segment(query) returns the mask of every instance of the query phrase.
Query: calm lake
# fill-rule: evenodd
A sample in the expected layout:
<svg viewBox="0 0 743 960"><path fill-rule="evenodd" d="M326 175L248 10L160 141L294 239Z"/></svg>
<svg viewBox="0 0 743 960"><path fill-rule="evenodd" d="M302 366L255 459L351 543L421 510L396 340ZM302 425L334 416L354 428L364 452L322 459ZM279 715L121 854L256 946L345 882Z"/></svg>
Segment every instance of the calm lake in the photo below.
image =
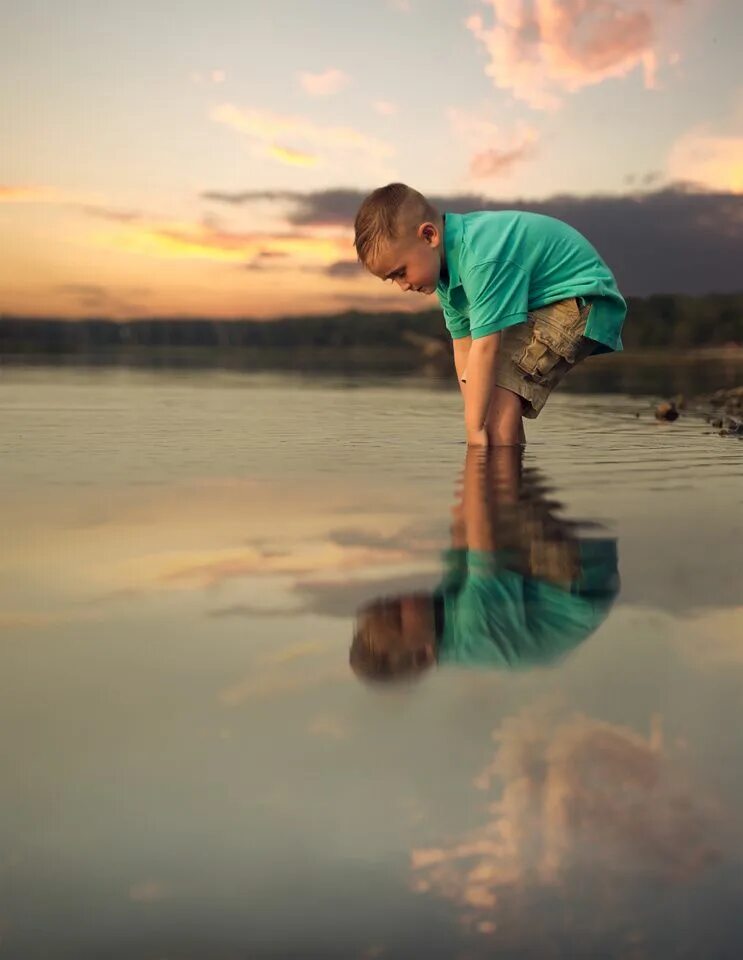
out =
<svg viewBox="0 0 743 960"><path fill-rule="evenodd" d="M716 369L675 368L624 393L614 373L556 394L528 432L525 456L466 456L458 392L435 378L203 370L16 366L0 368L0 628L0 960L190 960L484 958L739 958L743 950L743 445L688 415L669 425L654 421L654 394L714 387Z"/></svg>

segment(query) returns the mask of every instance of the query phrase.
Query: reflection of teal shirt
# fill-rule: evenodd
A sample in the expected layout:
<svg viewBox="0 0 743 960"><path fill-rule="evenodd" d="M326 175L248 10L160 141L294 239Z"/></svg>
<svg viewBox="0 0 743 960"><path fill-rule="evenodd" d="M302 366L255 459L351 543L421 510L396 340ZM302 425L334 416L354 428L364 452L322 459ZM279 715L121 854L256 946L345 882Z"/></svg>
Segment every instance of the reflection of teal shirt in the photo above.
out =
<svg viewBox="0 0 743 960"><path fill-rule="evenodd" d="M443 633L439 640L438 662L517 669L552 662L572 649L594 632L606 617L619 588L616 540L586 540L579 543L580 573L578 579L568 586L560 586L507 568L508 558L500 553L460 550L446 551L446 574L435 593L443 599Z"/></svg>

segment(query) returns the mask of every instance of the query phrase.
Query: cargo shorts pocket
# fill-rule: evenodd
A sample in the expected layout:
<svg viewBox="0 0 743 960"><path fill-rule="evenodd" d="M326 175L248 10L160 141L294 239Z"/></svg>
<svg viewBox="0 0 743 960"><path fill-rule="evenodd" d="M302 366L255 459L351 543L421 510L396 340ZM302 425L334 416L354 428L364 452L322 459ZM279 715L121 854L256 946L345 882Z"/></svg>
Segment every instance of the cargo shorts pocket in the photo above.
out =
<svg viewBox="0 0 743 960"><path fill-rule="evenodd" d="M514 359L514 363L523 374L536 383L548 384L559 365L575 363L583 343L588 307L581 308L574 297L539 308L529 314L528 321L532 336Z"/></svg>

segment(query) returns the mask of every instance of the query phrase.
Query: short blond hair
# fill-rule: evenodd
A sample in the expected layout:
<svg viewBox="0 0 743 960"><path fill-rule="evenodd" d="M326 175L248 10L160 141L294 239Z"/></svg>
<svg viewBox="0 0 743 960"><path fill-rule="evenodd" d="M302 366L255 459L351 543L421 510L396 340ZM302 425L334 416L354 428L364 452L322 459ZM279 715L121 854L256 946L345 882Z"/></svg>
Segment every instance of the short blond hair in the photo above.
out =
<svg viewBox="0 0 743 960"><path fill-rule="evenodd" d="M391 240L399 239L415 231L420 224L427 221L437 223L440 218L438 211L422 194L403 183L391 183L383 187L378 188L365 198L357 213L354 226L355 230L354 243L359 261L366 266L376 255L383 245Z"/></svg>

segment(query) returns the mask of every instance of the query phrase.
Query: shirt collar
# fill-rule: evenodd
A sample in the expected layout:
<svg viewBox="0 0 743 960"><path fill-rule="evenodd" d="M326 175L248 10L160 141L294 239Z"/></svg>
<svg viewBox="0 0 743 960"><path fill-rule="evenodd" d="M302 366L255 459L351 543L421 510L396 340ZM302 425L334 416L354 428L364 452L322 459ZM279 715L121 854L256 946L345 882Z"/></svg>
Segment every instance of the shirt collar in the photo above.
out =
<svg viewBox="0 0 743 960"><path fill-rule="evenodd" d="M437 290L445 294L461 284L459 268L459 257L463 228L462 215L446 212L445 216L443 241L446 266L448 274L448 283L440 278Z"/></svg>

